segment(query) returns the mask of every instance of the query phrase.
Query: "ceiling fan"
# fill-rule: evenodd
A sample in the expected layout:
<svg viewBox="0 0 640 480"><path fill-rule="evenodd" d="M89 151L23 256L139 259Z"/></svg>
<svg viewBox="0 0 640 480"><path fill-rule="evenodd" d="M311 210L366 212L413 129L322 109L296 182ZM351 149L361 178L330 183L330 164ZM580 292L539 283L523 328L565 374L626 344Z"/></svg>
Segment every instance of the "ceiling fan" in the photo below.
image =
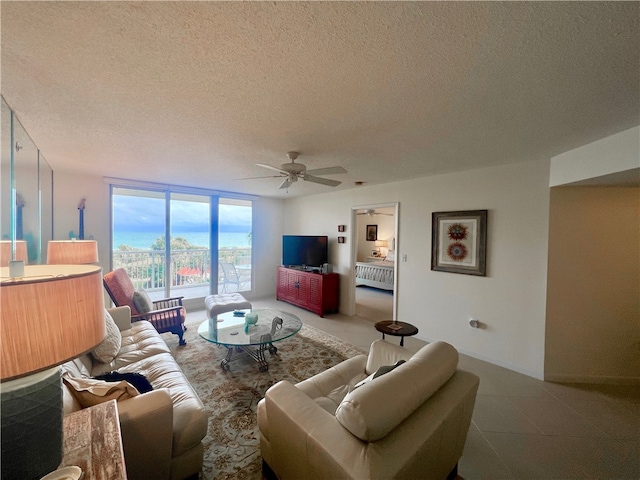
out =
<svg viewBox="0 0 640 480"><path fill-rule="evenodd" d="M259 163L255 165L275 171L280 174L273 177L276 178L281 177L285 179L279 187L281 189L286 189L293 183L297 182L298 178L314 183L335 187L341 184L342 182L317 176L322 175L343 174L348 172L343 167L338 166L307 170L306 166L300 163L294 163L299 156L299 152L287 152L290 162L283 164L279 167Z"/></svg>
<svg viewBox="0 0 640 480"><path fill-rule="evenodd" d="M368 209L361 212L357 212L357 215L369 215L367 216L381 215L394 216L394 214L390 213L376 212L376 210L374 209Z"/></svg>

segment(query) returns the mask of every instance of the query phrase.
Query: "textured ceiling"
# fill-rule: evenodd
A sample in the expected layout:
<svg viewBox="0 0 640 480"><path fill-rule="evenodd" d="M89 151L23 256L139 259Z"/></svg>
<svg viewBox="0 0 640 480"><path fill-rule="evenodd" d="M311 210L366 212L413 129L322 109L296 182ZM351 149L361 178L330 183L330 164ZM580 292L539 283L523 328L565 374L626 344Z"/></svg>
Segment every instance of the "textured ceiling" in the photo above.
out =
<svg viewBox="0 0 640 480"><path fill-rule="evenodd" d="M341 164L349 173L329 177L345 182L336 189L353 188L356 181L374 184L501 164L543 159L640 124L640 2L93 2L1 2L1 92L54 169L274 196L308 195L328 191L332 188L300 181L286 191L278 189L281 179L237 179L271 174L254 163L279 165L287 161L286 152L295 149L302 153L298 161L313 169Z"/></svg>

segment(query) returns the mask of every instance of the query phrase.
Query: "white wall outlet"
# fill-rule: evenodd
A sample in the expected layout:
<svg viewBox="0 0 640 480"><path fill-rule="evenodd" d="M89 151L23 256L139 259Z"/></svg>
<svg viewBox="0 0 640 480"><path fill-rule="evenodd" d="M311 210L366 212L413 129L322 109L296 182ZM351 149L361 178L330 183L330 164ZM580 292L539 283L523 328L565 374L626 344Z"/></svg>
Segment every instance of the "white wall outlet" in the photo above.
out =
<svg viewBox="0 0 640 480"><path fill-rule="evenodd" d="M407 262L407 254L403 254L401 258L402 258L402 262Z"/></svg>

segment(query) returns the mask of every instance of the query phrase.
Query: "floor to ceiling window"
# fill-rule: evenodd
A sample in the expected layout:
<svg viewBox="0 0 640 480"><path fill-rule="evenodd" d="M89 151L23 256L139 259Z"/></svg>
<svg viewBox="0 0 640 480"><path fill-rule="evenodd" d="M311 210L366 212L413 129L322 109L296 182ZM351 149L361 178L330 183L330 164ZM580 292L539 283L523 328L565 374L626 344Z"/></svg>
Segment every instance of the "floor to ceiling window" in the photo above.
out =
<svg viewBox="0 0 640 480"><path fill-rule="evenodd" d="M211 293L224 292L246 292L252 290L252 200L229 198L213 193L177 188L160 188L111 185L112 224L112 269L124 267L137 289L144 288L153 299L182 295L186 299L199 299Z"/></svg>
<svg viewBox="0 0 640 480"><path fill-rule="evenodd" d="M183 296L187 298L197 298L209 294L211 268L210 247L211 228L210 207L210 196L175 193L170 194L170 263L174 269L174 277L169 285L169 293L170 297Z"/></svg>
<svg viewBox="0 0 640 480"><path fill-rule="evenodd" d="M235 292L248 291L252 289L252 205L250 201L225 198L221 198L219 202L218 237L219 283L219 292Z"/></svg>

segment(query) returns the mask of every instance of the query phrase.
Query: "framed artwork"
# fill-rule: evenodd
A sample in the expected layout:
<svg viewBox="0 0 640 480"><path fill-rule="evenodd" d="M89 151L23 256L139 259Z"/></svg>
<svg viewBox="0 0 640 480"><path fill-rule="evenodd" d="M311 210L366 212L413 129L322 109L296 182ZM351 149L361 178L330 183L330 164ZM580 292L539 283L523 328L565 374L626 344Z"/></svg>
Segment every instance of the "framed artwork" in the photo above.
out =
<svg viewBox="0 0 640 480"><path fill-rule="evenodd" d="M432 212L432 241L431 270L481 276L486 276L487 210L476 210L472 211Z"/></svg>
<svg viewBox="0 0 640 480"><path fill-rule="evenodd" d="M338 225L338 232L345 232L345 225Z"/></svg>
<svg viewBox="0 0 640 480"><path fill-rule="evenodd" d="M338 239L338 243L345 243L345 237L343 236L339 236Z"/></svg>
<svg viewBox="0 0 640 480"><path fill-rule="evenodd" d="M369 241L373 241L377 240L377 232L378 226L376 225L366 225L366 240Z"/></svg>

